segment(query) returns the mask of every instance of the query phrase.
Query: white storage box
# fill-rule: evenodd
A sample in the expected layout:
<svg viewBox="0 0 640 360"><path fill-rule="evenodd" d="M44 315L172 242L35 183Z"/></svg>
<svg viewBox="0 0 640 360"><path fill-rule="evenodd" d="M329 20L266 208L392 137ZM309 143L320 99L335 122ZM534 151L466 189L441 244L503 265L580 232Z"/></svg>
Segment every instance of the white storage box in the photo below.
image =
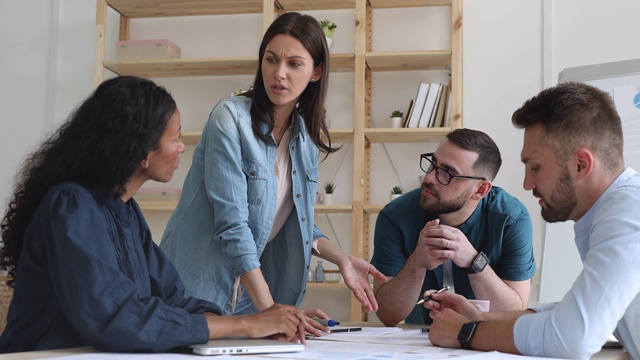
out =
<svg viewBox="0 0 640 360"><path fill-rule="evenodd" d="M139 40L117 41L115 55L117 60L158 59L165 59L180 58L181 49L174 43L167 39L157 39L155 40Z"/></svg>

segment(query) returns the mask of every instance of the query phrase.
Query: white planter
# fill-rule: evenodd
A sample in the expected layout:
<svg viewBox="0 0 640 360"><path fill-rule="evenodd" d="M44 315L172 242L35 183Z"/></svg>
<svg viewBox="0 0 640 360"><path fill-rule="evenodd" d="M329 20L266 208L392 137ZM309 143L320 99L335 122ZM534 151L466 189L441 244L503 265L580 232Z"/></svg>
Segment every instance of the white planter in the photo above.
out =
<svg viewBox="0 0 640 360"><path fill-rule="evenodd" d="M333 205L333 194L325 194L322 200L323 205Z"/></svg>
<svg viewBox="0 0 640 360"><path fill-rule="evenodd" d="M401 196L403 194L390 194L390 201L392 201L397 198Z"/></svg>
<svg viewBox="0 0 640 360"><path fill-rule="evenodd" d="M391 127L394 128L398 128L402 127L402 122L403 118L401 117L391 117Z"/></svg>
<svg viewBox="0 0 640 360"><path fill-rule="evenodd" d="M327 44L329 49L331 49L331 48L333 44L333 38L326 37Z"/></svg>

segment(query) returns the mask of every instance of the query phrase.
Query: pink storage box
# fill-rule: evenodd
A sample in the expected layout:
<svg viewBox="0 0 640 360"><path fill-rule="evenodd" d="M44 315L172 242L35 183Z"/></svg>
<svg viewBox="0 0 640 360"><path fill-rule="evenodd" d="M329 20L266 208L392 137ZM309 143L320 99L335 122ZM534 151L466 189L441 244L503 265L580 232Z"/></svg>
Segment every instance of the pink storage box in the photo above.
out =
<svg viewBox="0 0 640 360"><path fill-rule="evenodd" d="M144 187L139 189L134 195L135 201L178 201L180 197L181 191L180 189L167 187Z"/></svg>
<svg viewBox="0 0 640 360"><path fill-rule="evenodd" d="M127 60L150 59L165 59L180 58L181 49L174 43L167 39L156 39L152 40L137 40L117 41L116 44L116 53L115 51L116 60Z"/></svg>

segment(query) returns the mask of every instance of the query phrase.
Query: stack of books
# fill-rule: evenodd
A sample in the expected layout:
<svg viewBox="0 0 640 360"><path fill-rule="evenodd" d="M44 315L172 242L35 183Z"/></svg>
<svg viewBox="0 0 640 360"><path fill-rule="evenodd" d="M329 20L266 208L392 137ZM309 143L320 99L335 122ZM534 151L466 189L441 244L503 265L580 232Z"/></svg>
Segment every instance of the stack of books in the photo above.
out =
<svg viewBox="0 0 640 360"><path fill-rule="evenodd" d="M449 126L450 110L450 96L449 85L437 83L421 83L418 88L416 97L410 103L404 127L411 128L424 128Z"/></svg>

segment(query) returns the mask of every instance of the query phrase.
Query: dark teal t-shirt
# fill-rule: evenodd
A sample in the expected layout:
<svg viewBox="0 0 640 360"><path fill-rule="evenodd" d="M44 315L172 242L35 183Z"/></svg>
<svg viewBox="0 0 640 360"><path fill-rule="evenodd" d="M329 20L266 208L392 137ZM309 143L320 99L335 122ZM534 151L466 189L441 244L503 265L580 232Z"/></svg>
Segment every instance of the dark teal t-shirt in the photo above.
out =
<svg viewBox="0 0 640 360"><path fill-rule="evenodd" d="M475 211L465 223L458 227L465 235L476 250L484 252L489 259L491 267L501 279L515 281L529 280L535 273L536 267L533 251L531 219L525 206L518 200L500 188L494 186L489 193L479 203ZM419 203L421 189L417 188L384 206L377 219L374 238L374 252L371 263L386 276L396 277L399 272L416 247L420 232L426 223L433 219L426 216ZM475 299L467 274L453 263L453 275L456 292L470 299ZM443 265L426 273L420 296L427 290L441 288L443 281ZM422 324L431 322L427 309L417 305L407 318L405 322Z"/></svg>

